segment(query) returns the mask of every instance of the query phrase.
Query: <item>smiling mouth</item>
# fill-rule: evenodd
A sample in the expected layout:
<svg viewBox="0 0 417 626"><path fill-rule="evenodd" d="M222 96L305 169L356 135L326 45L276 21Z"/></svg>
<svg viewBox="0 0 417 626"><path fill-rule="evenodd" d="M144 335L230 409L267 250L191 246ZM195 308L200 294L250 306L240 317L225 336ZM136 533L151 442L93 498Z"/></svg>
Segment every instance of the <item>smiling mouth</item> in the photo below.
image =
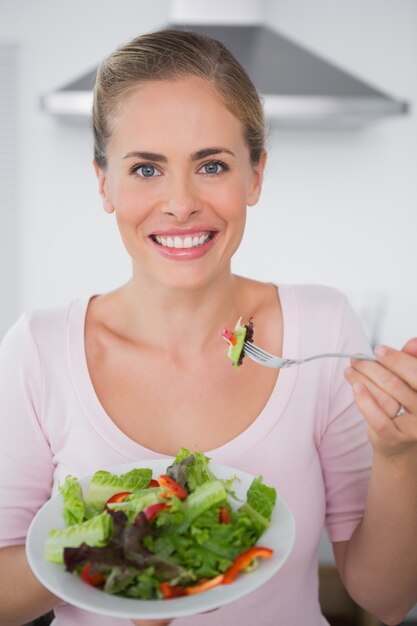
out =
<svg viewBox="0 0 417 626"><path fill-rule="evenodd" d="M165 247L179 249L184 249L197 248L202 246L213 239L217 231L208 231L201 234L181 236L176 235L174 236L151 235L150 237L154 242L162 247Z"/></svg>

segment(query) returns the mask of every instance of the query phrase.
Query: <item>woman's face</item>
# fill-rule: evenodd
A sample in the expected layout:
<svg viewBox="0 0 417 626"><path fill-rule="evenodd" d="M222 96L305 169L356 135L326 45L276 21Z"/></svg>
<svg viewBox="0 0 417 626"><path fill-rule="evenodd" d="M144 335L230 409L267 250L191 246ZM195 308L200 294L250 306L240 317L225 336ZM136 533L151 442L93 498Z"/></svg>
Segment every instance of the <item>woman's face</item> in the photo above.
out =
<svg viewBox="0 0 417 626"><path fill-rule="evenodd" d="M265 154L256 168L251 164L241 122L229 112L212 86L202 78L190 77L173 81L153 81L139 87L128 95L115 119L114 128L106 150L107 164L105 172L96 167L105 209L115 213L123 242L133 261L133 272L177 289L199 288L230 269L230 259L240 243L244 229L247 206L257 203L261 185Z"/></svg>

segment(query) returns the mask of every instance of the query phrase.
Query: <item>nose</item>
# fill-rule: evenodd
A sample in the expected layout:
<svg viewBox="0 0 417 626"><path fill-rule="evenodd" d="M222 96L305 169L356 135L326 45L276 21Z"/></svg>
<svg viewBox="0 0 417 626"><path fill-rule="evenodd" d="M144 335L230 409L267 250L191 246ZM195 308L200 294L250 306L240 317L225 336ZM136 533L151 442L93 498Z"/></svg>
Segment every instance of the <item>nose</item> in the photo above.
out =
<svg viewBox="0 0 417 626"><path fill-rule="evenodd" d="M174 176L171 180L166 189L166 198L162 209L164 213L175 217L178 222L186 222L192 215L197 214L200 210L200 203L197 192L189 178L185 176Z"/></svg>

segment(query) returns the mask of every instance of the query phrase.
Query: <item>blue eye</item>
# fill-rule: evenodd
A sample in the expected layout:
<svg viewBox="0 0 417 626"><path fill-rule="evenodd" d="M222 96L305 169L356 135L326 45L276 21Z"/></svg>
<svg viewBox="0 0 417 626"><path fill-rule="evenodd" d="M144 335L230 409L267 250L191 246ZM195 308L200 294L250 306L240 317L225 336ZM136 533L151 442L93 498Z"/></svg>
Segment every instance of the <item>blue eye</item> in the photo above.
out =
<svg viewBox="0 0 417 626"><path fill-rule="evenodd" d="M204 166L206 173L210 174L214 174L218 173L218 170L220 166L218 163L209 163Z"/></svg>
<svg viewBox="0 0 417 626"><path fill-rule="evenodd" d="M158 177L162 175L158 168L150 163L144 163L140 164L136 164L131 167L129 171L130 174L136 177L149 180L152 178Z"/></svg>
<svg viewBox="0 0 417 626"><path fill-rule="evenodd" d="M228 166L220 161L211 161L211 162L204 164L200 170L200 171L203 170L203 173L210 175L216 175L220 174L228 169Z"/></svg>
<svg viewBox="0 0 417 626"><path fill-rule="evenodd" d="M142 165L137 168L136 167L136 172L140 174L142 178L143 177L148 178L153 177L157 169L153 166L148 164L149 165Z"/></svg>

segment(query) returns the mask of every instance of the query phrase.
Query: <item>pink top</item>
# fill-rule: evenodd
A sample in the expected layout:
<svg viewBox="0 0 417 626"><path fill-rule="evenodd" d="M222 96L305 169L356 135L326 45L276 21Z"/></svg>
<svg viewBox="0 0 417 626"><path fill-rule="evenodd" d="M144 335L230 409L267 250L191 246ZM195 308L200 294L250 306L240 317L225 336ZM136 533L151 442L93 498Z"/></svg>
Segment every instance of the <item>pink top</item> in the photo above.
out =
<svg viewBox="0 0 417 626"><path fill-rule="evenodd" d="M250 595L213 613L175 620L175 626L251 626L256 623L266 626L322 626L327 623L321 614L318 599L318 545L324 523L331 541L348 540L362 517L371 463L371 449L366 436L366 424L354 406L350 387L342 377L347 360L327 359L282 371L269 400L257 419L235 439L207 453L216 462L229 465L255 475L262 474L266 482L275 486L292 510L296 523L296 544L289 559L273 579ZM64 307L24 314L4 337L0 353L0 547L24 543L27 530L34 515L68 473L80 477L122 463L165 457L156 451L147 449L126 436L106 414L95 393L87 368L84 343L85 313L90 297L83 297ZM318 286L280 286L279 290L284 320L284 356L293 357L332 351L358 352L370 350L361 325L350 309L344 296L334 289ZM123 626L132 622L92 614L62 603L55 611L57 626Z"/></svg>

